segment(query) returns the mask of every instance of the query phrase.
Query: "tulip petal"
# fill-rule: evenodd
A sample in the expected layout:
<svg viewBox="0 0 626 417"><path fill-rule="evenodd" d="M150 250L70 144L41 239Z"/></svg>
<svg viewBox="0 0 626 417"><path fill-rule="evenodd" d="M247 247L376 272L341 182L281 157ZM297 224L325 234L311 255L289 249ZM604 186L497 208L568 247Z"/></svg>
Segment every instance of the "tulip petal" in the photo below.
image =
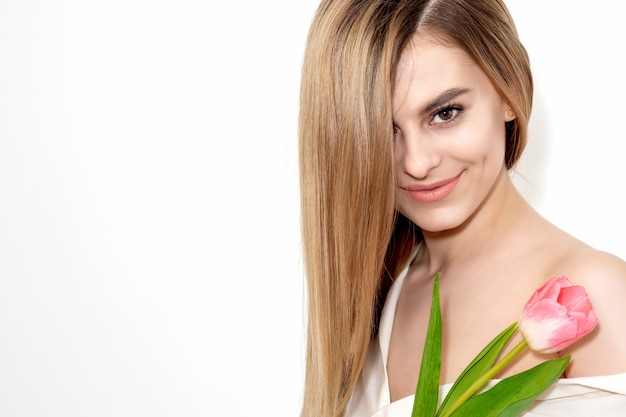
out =
<svg viewBox="0 0 626 417"><path fill-rule="evenodd" d="M588 317L588 315L584 313L575 311L573 311L569 313L571 317L575 320L579 329L583 327L587 321Z"/></svg>
<svg viewBox="0 0 626 417"><path fill-rule="evenodd" d="M527 304L527 305L532 304L542 299L548 299L557 300L558 297L562 288L569 287L573 285L567 277L563 276L558 276L552 278L549 280L533 294Z"/></svg>
<svg viewBox="0 0 626 417"><path fill-rule="evenodd" d="M593 311L589 311L588 316L587 314L587 319L583 326L579 326L578 335L579 333L579 338L589 333L594 329L598 322L598 320L596 316Z"/></svg>
<svg viewBox="0 0 626 417"><path fill-rule="evenodd" d="M578 329L578 325L575 319L570 319L561 323L561 327L556 332L552 334L550 338L547 342L547 346L543 353L553 353L564 349L579 339Z"/></svg>
<svg viewBox="0 0 626 417"><path fill-rule="evenodd" d="M569 310L579 310L583 309L590 310L590 304L584 288L580 286L570 286L572 287L563 288L561 291L557 300L560 304L564 306Z"/></svg>
<svg viewBox="0 0 626 417"><path fill-rule="evenodd" d="M591 309L591 305L588 298L584 297L585 298L580 298L576 300L572 300L572 302L568 304L564 304L568 311L575 311L580 312L586 315L588 311L592 310Z"/></svg>
<svg viewBox="0 0 626 417"><path fill-rule="evenodd" d="M559 318L550 318L537 320L534 318L530 320L520 321L519 327L522 334L531 349L541 353L553 353L572 343L576 338L578 327L576 321L569 317L563 317Z"/></svg>
<svg viewBox="0 0 626 417"><path fill-rule="evenodd" d="M542 299L524 309L521 321L532 319L536 321L561 317L567 315L567 309L551 299Z"/></svg>

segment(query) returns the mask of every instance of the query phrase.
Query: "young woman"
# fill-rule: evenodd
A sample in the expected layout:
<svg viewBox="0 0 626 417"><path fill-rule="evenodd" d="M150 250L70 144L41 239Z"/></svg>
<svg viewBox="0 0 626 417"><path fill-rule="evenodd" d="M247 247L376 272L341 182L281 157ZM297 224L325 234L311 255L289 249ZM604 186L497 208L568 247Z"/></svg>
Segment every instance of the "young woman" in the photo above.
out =
<svg viewBox="0 0 626 417"><path fill-rule="evenodd" d="M525 415L586 416L613 416L626 414L626 264L615 256L597 251L544 220L518 193L508 175L524 149L531 110L533 86L528 57L505 5L499 0L323 0L319 8L308 39L302 79L300 125L300 150L303 235L308 297L308 341L303 416L410 416L426 333L434 275L439 272L443 325L441 385L453 382L468 363L497 333L518 319L524 304L535 290L552 276L563 275L586 289L600 324L590 335L554 356L573 355L564 376ZM550 358L527 350L498 377L515 374Z"/></svg>

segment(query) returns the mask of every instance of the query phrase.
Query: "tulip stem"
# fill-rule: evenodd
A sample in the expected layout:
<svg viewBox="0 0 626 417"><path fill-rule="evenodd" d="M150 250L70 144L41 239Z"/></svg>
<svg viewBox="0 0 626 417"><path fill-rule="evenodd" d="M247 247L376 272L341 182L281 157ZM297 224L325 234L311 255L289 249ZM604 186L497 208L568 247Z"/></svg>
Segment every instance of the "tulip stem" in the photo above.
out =
<svg viewBox="0 0 626 417"><path fill-rule="evenodd" d="M524 338L519 343L508 352L501 360L496 363L484 374L479 378L459 396L456 400L440 417L448 417L468 399L471 397L489 381L507 366L527 345L527 344Z"/></svg>

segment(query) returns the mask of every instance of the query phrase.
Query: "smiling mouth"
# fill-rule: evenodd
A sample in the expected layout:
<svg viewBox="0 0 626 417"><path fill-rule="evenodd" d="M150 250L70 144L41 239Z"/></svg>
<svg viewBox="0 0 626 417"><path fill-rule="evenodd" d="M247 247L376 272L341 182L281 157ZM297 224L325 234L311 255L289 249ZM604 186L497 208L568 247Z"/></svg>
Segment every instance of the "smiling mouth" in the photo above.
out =
<svg viewBox="0 0 626 417"><path fill-rule="evenodd" d="M412 199L415 201L425 203L430 203L440 201L449 196L456 188L463 174L460 174L455 177L429 184L420 185L420 184L401 187L408 195Z"/></svg>

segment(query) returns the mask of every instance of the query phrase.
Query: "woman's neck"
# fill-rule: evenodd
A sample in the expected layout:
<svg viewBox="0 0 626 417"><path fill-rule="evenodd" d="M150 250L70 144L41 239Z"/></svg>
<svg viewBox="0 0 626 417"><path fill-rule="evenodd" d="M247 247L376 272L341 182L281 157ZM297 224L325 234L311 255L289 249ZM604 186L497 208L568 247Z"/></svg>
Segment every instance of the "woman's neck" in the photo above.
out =
<svg viewBox="0 0 626 417"><path fill-rule="evenodd" d="M434 233L423 231L425 249L422 253L429 265L429 269L434 273L442 271L453 263L464 261L486 251L495 253L502 242L515 237L516 233L520 232L531 218L539 216L516 189L507 172L504 168L496 183L487 197L472 215L461 225L455 229Z"/></svg>

